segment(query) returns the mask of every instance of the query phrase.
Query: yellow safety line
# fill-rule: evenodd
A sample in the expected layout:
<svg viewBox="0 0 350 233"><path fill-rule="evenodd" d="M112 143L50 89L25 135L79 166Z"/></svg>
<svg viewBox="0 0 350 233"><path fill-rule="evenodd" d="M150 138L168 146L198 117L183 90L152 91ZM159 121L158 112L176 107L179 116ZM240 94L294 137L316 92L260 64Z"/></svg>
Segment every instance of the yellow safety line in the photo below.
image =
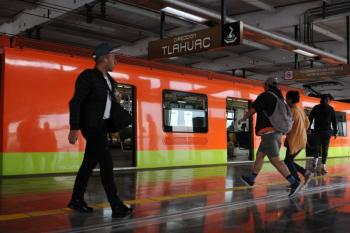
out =
<svg viewBox="0 0 350 233"><path fill-rule="evenodd" d="M16 214L10 214L4 215L0 215L0 221L4 221L11 220L20 219L32 217L28 215L23 213L18 213Z"/></svg>
<svg viewBox="0 0 350 233"><path fill-rule="evenodd" d="M245 186L239 186L231 188L220 189L216 189L209 191L204 191L185 194L179 194L143 199L130 200L124 201L127 204L144 204L164 201L173 200L181 198L189 198L198 196L202 196L214 194L221 193L229 191L234 191L250 189L253 187ZM59 209L48 210L42 211L36 211L24 213L20 213L0 215L0 222L3 221L14 220L35 217L42 216L46 216L67 213L73 210L66 208L61 208ZM262 188L268 186L273 186L279 184L287 184L286 180L277 182L270 183L266 185L254 185L254 188ZM110 206L109 203L99 203L90 206L98 209L101 208L107 208ZM348 174L346 173L333 173L330 177L342 175L343 176ZM325 176L315 176L310 179L319 179Z"/></svg>

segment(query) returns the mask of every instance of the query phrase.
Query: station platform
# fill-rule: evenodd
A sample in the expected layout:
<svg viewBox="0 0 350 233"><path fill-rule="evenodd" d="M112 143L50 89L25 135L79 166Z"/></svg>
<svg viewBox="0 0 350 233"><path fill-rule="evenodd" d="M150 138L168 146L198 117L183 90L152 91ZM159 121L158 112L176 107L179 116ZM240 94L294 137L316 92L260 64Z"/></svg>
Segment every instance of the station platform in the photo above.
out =
<svg viewBox="0 0 350 233"><path fill-rule="evenodd" d="M96 210L90 214L84 214L72 211L66 207L70 197L75 176L53 176L22 178L1 178L0 221L0 232L8 233L19 232L33 233L42 232L168 232L213 232L217 233L226 232L279 232L349 232L350 206L350 158L335 158L328 161L328 174L324 176L314 175L309 184L294 199L289 199L286 188L288 184L269 163L266 163L253 188L245 186L238 178L242 175L249 174L251 164L173 169L167 169L140 171L126 171L116 172L116 180L119 194L124 201L134 207L134 212L132 216L121 219L111 219L111 212L102 187L99 174L93 175L90 179L85 200ZM304 160L298 163L304 164Z"/></svg>

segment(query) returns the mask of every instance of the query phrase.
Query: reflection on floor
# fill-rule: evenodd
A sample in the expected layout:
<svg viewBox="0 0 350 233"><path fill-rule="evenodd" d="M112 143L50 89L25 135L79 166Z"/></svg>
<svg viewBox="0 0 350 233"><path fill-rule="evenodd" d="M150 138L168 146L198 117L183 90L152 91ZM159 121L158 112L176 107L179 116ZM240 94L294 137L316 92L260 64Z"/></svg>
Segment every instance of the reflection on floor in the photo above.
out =
<svg viewBox="0 0 350 233"><path fill-rule="evenodd" d="M123 150L120 148L112 148L111 151L113 162L115 168L122 167L133 167L132 158L132 150Z"/></svg>
<svg viewBox="0 0 350 233"><path fill-rule="evenodd" d="M230 155L228 155L228 162L235 162L246 161L250 161L249 158L249 149L242 148L238 147L235 147L233 153Z"/></svg>
<svg viewBox="0 0 350 233"><path fill-rule="evenodd" d="M99 176L95 175L91 178L86 195L86 201L96 208L93 214L82 214L71 211L65 207L69 199L74 176L67 176L0 179L1 184L0 215L0 231L8 233L13 232L97 232L229 232L299 232L348 232L348 222L350 218L350 182L349 178L350 166L350 158L341 159L329 159L329 172L327 176L314 176L308 186L295 199L288 199L286 189L287 182L269 164L265 164L263 171L257 178L255 187L249 188L243 185L239 179L240 175L249 173L250 166L238 165L193 168L123 172L115 175L121 197L134 207L135 211L133 216L125 219L110 219L111 211L104 195Z"/></svg>

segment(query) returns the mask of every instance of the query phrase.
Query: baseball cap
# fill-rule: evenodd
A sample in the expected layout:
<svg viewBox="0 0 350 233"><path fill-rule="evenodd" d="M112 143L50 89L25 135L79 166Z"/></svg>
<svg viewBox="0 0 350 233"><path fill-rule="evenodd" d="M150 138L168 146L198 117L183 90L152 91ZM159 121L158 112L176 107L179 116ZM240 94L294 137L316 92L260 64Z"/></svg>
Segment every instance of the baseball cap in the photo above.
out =
<svg viewBox="0 0 350 233"><path fill-rule="evenodd" d="M102 56L112 53L115 53L120 50L120 49L113 47L108 43L104 42L96 46L93 52L93 54L92 56L95 60Z"/></svg>
<svg viewBox="0 0 350 233"><path fill-rule="evenodd" d="M278 84L278 79L273 77L269 77L269 78L265 80L265 85L272 86L277 86Z"/></svg>

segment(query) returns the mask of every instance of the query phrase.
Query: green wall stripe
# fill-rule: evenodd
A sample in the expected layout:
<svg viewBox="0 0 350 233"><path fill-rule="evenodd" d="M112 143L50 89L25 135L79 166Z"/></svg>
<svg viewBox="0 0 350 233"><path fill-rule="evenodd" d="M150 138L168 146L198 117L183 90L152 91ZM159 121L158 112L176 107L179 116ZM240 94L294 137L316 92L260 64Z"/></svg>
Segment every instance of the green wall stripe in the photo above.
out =
<svg viewBox="0 0 350 233"><path fill-rule="evenodd" d="M225 149L217 150L172 150L150 151L138 151L137 156L137 168L152 168L161 167L184 166L198 165L217 164L222 164L227 163L227 153Z"/></svg>

